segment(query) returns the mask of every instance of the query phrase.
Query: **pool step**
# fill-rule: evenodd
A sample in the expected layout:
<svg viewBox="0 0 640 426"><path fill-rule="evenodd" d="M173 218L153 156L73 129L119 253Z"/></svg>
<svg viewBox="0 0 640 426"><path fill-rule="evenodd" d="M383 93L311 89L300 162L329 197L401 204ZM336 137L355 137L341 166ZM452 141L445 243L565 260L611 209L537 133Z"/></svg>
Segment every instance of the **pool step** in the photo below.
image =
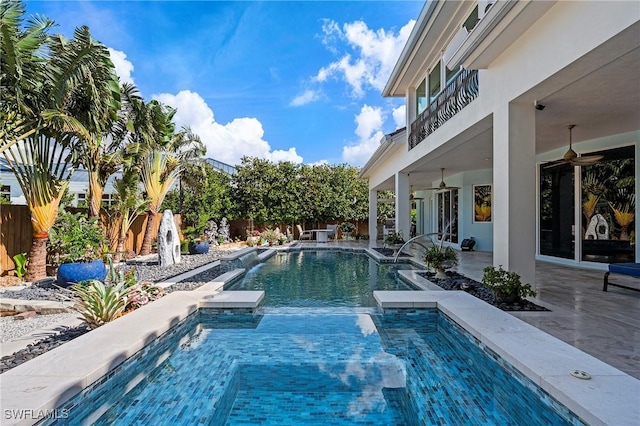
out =
<svg viewBox="0 0 640 426"><path fill-rule="evenodd" d="M249 308L256 309L264 297L264 291L223 291L213 295L207 296L199 303L199 308Z"/></svg>

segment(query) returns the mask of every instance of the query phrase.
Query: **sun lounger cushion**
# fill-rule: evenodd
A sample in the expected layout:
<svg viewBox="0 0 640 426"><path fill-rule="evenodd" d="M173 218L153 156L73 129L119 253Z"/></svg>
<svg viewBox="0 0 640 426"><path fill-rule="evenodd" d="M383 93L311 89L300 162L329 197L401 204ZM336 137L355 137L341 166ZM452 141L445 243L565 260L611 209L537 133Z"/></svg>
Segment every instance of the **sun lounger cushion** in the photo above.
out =
<svg viewBox="0 0 640 426"><path fill-rule="evenodd" d="M610 272L620 274L632 276L636 277L640 277L640 263L617 263L615 264L610 264L608 267Z"/></svg>
<svg viewBox="0 0 640 426"><path fill-rule="evenodd" d="M604 274L603 291L607 291L609 286L613 286L635 291L640 291L640 288L632 287L620 284L609 282L609 275L612 273L636 277L640 277L640 263L616 263L610 264L608 266L609 271Z"/></svg>

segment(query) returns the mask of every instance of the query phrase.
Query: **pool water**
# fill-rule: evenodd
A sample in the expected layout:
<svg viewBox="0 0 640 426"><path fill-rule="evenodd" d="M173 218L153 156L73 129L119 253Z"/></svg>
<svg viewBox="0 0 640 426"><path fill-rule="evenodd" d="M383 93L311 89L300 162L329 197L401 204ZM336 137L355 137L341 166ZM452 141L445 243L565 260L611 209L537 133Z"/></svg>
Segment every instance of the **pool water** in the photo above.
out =
<svg viewBox="0 0 640 426"><path fill-rule="evenodd" d="M403 309L382 311L374 307L373 290L412 289L397 279L397 268L410 269L409 265L380 265L365 255L324 251L299 251L274 255L269 261L250 270L242 280L232 285L233 290L265 290L265 307L254 313L223 313L215 309L201 309L58 408L68 410L70 418L58 421L66 425L194 425L507 425L581 425L581 421L544 391L436 309ZM45 424L56 424L57 420L51 419Z"/></svg>
<svg viewBox="0 0 640 426"><path fill-rule="evenodd" d="M278 253L265 262L255 266L247 272L243 279L225 287L225 290L265 290L265 295L261 306L274 307L320 307L325 306L370 307L377 306L373 296L373 290L415 290L413 287L399 280L397 272L400 269L412 269L411 265L402 263L392 264L380 264L365 254L330 251L312 251L305 250L297 252Z"/></svg>
<svg viewBox="0 0 640 426"><path fill-rule="evenodd" d="M582 424L576 418L528 380L482 349L473 338L435 310L399 311L383 314L360 308L350 313L278 313L278 309L261 316L195 314L199 318L170 338L171 344L158 345L145 359L160 360L167 351L172 353L151 371L145 363L134 363L130 369L105 384L100 392L88 393L83 398L84 411L76 410L65 424L130 425L166 424L179 425L417 425L435 424L456 425L549 425ZM144 371L152 372L130 392L124 394L130 383Z"/></svg>

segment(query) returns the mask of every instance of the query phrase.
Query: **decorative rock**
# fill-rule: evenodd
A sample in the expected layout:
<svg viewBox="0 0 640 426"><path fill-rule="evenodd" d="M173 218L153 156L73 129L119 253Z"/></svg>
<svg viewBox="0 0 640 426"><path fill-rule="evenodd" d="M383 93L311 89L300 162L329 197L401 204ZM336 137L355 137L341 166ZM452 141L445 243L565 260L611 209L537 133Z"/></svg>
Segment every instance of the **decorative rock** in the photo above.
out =
<svg viewBox="0 0 640 426"><path fill-rule="evenodd" d="M213 245L218 245L217 236L218 238L218 227L214 220L209 220L207 223L207 228L204 232L208 242Z"/></svg>
<svg viewBox="0 0 640 426"><path fill-rule="evenodd" d="M608 223L604 217L600 214L595 214L591 219L584 237L586 239L604 240L609 239L609 227Z"/></svg>
<svg viewBox="0 0 640 426"><path fill-rule="evenodd" d="M179 236L171 210L165 210L162 217L158 233L158 251L159 263L161 267L180 263L180 245Z"/></svg>
<svg viewBox="0 0 640 426"><path fill-rule="evenodd" d="M27 311L13 316L13 319L16 320L23 320L37 316L35 311Z"/></svg>
<svg viewBox="0 0 640 426"><path fill-rule="evenodd" d="M222 237L223 243L227 243L231 242L229 225L226 217L223 217L221 220L219 229L218 234L218 236Z"/></svg>

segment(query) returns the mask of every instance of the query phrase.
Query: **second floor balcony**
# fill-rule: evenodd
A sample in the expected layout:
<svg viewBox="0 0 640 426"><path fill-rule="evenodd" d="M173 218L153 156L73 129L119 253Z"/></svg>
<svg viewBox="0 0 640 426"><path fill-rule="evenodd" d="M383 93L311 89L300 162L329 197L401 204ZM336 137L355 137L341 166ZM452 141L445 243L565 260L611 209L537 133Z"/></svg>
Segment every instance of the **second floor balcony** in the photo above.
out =
<svg viewBox="0 0 640 426"><path fill-rule="evenodd" d="M419 114L415 121L411 124L408 142L410 150L416 146L428 136L456 114L477 97L479 93L478 78L478 71L462 69L449 83L431 102L423 112Z"/></svg>

